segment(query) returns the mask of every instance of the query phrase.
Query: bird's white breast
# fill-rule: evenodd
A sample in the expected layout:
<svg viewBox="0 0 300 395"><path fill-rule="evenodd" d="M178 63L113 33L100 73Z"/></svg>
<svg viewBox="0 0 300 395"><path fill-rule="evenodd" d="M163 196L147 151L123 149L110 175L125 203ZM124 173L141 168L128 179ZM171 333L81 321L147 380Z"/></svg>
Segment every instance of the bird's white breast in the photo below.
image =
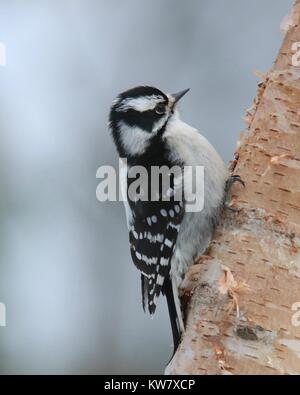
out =
<svg viewBox="0 0 300 395"><path fill-rule="evenodd" d="M170 150L171 159L177 161L183 161L184 165L189 166L204 166L204 206L202 211L186 213L181 224L171 267L171 272L179 285L188 266L192 264L195 257L203 252L209 243L213 229L212 225L214 217L218 216L220 207L223 201L225 183L229 175L228 171L222 159L207 139L196 130L175 117L168 124L164 137Z"/></svg>

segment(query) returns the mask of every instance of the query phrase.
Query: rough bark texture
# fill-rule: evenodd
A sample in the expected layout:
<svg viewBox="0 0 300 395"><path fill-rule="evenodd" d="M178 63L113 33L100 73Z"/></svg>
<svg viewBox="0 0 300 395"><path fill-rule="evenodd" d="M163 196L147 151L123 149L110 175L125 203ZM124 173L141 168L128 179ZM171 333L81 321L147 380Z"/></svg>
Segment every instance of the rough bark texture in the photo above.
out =
<svg viewBox="0 0 300 395"><path fill-rule="evenodd" d="M258 86L258 95L246 117L247 129L240 138L235 161L231 164L234 174L239 174L246 183L246 188L235 184L232 189L232 205L241 209L238 213L226 212L208 251L190 271L185 282L185 294L191 294L187 310L187 328L181 345L166 371L171 374L300 374L300 328L292 320L293 314L292 305L300 300L300 67L292 66L292 44L300 41L300 0L297 0L289 17L285 18L282 28L285 32L284 42L274 66Z"/></svg>

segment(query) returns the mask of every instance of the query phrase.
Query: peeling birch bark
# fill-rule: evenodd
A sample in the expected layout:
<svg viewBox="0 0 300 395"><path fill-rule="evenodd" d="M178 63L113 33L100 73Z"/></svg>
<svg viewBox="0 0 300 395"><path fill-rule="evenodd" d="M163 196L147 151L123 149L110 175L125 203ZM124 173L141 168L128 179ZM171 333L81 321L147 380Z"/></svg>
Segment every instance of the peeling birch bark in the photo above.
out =
<svg viewBox="0 0 300 395"><path fill-rule="evenodd" d="M236 184L232 189L232 206L242 209L237 213L226 212L215 234L209 249L204 257L200 258L196 266L192 266L185 281L185 296L191 295L187 309L186 331L179 349L165 372L172 374L300 374L300 319L295 320L295 303L300 302L300 67L292 66L293 44L300 41L300 0L296 0L290 15L283 21L281 28L285 34L284 41L277 59L273 67L258 86L258 94L246 116L247 129L240 138L235 158L231 165L233 173L239 175L246 183L246 188Z"/></svg>

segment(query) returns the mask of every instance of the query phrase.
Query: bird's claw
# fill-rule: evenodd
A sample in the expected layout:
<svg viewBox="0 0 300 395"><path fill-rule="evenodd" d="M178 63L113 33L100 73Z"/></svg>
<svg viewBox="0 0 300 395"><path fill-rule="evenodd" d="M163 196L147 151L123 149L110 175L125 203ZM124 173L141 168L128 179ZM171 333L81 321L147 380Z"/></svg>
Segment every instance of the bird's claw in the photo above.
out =
<svg viewBox="0 0 300 395"><path fill-rule="evenodd" d="M237 182L241 184L245 189L245 183L239 175L231 175L228 179L226 183L226 187L225 188L228 193L230 189L233 184Z"/></svg>
<svg viewBox="0 0 300 395"><path fill-rule="evenodd" d="M236 213L240 212L240 209L238 208L233 207L228 204L227 201L230 195L229 193L232 185L237 182L241 184L245 189L245 183L239 175L231 175L226 182L225 189L225 193L223 205L224 208L229 210L232 212Z"/></svg>
<svg viewBox="0 0 300 395"><path fill-rule="evenodd" d="M233 207L225 203L223 206L224 208L234 213L238 213L242 210L239 208Z"/></svg>

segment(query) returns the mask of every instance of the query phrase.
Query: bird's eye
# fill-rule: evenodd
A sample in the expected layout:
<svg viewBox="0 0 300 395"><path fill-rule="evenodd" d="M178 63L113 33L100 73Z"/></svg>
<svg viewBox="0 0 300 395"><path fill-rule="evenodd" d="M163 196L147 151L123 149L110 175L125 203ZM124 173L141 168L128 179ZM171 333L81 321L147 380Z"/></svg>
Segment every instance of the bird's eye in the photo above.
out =
<svg viewBox="0 0 300 395"><path fill-rule="evenodd" d="M159 103L155 108L155 112L160 115L164 114L166 109L165 110L165 105L163 103Z"/></svg>

